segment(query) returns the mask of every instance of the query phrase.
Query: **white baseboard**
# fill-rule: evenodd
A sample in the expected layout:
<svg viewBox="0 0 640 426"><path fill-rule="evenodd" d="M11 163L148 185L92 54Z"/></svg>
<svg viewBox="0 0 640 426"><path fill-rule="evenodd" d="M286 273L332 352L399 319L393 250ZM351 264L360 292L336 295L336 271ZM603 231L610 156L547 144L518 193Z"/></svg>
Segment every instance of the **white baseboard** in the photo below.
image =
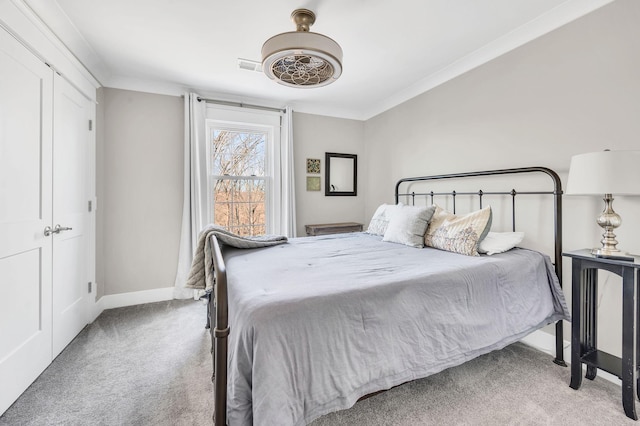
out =
<svg viewBox="0 0 640 426"><path fill-rule="evenodd" d="M522 339L521 342L525 344L555 357L555 336L541 330L537 330ZM563 353L564 359L568 364L571 358L570 345L569 341L563 340Z"/></svg>
<svg viewBox="0 0 640 426"><path fill-rule="evenodd" d="M103 297L91 304L89 310L89 323L91 323L95 321L100 314L104 311L103 302L104 297Z"/></svg>
<svg viewBox="0 0 640 426"><path fill-rule="evenodd" d="M535 331L521 340L521 342L536 349L546 353L552 356L555 356L555 336L540 330ZM601 370L597 370L597 376L620 386L621 386L621 381L617 376ZM563 340L563 353L564 359L569 365L571 360L571 345L569 341ZM583 365L583 370L586 371L586 366Z"/></svg>
<svg viewBox="0 0 640 426"><path fill-rule="evenodd" d="M106 295L97 300L91 309L90 318L92 323L104 310L141 304L172 300L174 297L174 287L167 287L165 288L161 288L149 290L116 294Z"/></svg>

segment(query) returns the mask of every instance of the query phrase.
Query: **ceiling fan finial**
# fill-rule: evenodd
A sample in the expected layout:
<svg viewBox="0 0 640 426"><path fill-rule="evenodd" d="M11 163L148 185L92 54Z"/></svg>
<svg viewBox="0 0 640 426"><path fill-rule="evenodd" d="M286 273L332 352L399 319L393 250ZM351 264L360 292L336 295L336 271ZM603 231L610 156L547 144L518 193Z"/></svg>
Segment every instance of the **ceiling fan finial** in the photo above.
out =
<svg viewBox="0 0 640 426"><path fill-rule="evenodd" d="M316 18L314 12L307 9L297 9L292 12L291 17L292 21L296 24L296 31L307 32L311 29L310 28L315 22Z"/></svg>

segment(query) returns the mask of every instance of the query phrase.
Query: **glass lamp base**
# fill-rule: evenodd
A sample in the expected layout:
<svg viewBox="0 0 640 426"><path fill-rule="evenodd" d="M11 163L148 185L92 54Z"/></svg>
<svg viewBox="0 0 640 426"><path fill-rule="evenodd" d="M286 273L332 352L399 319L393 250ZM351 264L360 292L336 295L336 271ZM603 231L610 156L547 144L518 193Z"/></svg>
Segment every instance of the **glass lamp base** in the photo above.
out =
<svg viewBox="0 0 640 426"><path fill-rule="evenodd" d="M613 250L600 247L598 248L594 248L591 250L591 254L595 256L601 257L616 256L620 256L625 254L621 252L622 251L615 249Z"/></svg>
<svg viewBox="0 0 640 426"><path fill-rule="evenodd" d="M616 260L631 261L635 261L634 256L622 252L618 250L612 251L614 250L604 250L600 248L595 248L591 250L591 254L596 257L601 258Z"/></svg>

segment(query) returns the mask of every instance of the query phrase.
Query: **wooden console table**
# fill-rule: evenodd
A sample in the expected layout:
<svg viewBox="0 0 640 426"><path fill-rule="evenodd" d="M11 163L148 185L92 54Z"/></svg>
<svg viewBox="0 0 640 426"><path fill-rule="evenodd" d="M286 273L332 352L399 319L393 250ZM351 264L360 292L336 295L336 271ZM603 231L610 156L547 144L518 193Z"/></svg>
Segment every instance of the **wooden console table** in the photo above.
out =
<svg viewBox="0 0 640 426"><path fill-rule="evenodd" d="M586 378L592 380L596 377L597 368L618 376L622 381L622 402L625 413L630 419L637 420L635 398L638 391L638 363L636 359L640 343L637 333L638 322L640 317L635 292L640 285L640 257L635 257L633 261L626 261L594 257L588 249L563 253L563 256L572 258L572 291L571 388L578 390L582 382L582 363L587 365ZM597 298L598 270L606 270L622 277L622 359L597 349Z"/></svg>
<svg viewBox="0 0 640 426"><path fill-rule="evenodd" d="M305 228L307 236L314 236L332 234L340 233L359 232L363 231L363 225L359 223L351 222L344 223L336 223L320 224L306 225Z"/></svg>

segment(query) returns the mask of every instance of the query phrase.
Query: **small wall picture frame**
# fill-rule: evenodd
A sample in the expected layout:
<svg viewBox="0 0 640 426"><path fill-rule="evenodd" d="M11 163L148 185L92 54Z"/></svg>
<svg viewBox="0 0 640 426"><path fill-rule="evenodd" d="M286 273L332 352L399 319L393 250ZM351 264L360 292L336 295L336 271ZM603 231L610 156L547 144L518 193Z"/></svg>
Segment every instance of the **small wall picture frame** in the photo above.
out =
<svg viewBox="0 0 640 426"><path fill-rule="evenodd" d="M307 159L306 161L306 165L307 173L312 174L320 174L321 172L321 160L319 159Z"/></svg>
<svg viewBox="0 0 640 426"><path fill-rule="evenodd" d="M309 175L306 179L306 185L307 191L320 191L321 181L319 176L315 177Z"/></svg>

